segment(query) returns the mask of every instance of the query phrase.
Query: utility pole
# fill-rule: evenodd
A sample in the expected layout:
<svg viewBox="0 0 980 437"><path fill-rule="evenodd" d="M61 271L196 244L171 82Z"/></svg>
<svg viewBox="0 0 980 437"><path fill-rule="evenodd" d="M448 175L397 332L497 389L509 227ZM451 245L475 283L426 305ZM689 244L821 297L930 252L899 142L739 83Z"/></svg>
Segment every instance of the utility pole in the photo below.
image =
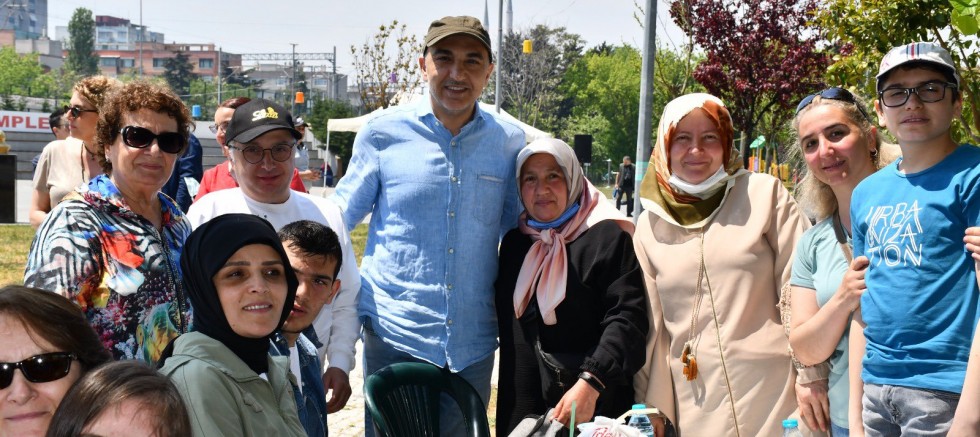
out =
<svg viewBox="0 0 980 437"><path fill-rule="evenodd" d="M218 52L218 63L217 86L217 103L219 106L222 101L222 83L223 68L221 60L222 60L222 49L219 45Z"/></svg>
<svg viewBox="0 0 980 437"><path fill-rule="evenodd" d="M337 69L336 62L332 62L333 70L333 75L332 79L334 87L334 94L333 98L336 100L341 100L339 90L339 83L337 75ZM336 45L333 48L333 59L336 60Z"/></svg>
<svg viewBox="0 0 980 437"><path fill-rule="evenodd" d="M654 93L653 79L655 65L657 0L646 0L646 4L644 24L644 37L641 68L641 80L638 134L636 142L636 166L634 187L638 188L648 167L651 153L652 116ZM634 224L643 210L639 196L634 196Z"/></svg>
<svg viewBox="0 0 980 437"><path fill-rule="evenodd" d="M503 0L499 0L498 17L498 39L497 48L496 71L495 108L498 114L500 113L502 101L501 96L503 89L501 82L502 77L501 73L503 61L502 57L503 53L502 49L503 45Z"/></svg>
<svg viewBox="0 0 980 437"><path fill-rule="evenodd" d="M143 27L142 4L142 0L140 0L140 30L138 43L139 51L139 68L138 72L141 79L143 75L143 42L145 31L145 27Z"/></svg>
<svg viewBox="0 0 980 437"><path fill-rule="evenodd" d="M291 76L292 76L290 84L290 94L289 98L291 103L290 108L291 108L291 112L296 113L295 100L296 64L295 47L299 44L295 43L290 43L292 47L292 53Z"/></svg>

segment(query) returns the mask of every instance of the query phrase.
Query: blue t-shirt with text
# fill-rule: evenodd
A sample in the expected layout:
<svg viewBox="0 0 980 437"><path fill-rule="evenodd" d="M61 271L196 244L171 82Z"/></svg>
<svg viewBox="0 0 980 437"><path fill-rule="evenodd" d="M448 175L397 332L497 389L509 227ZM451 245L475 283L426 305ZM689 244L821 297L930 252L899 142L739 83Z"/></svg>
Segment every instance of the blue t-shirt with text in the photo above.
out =
<svg viewBox="0 0 980 437"><path fill-rule="evenodd" d="M862 181L854 190L851 204L854 256L868 256L870 263L866 275L867 292L862 296L861 305L867 348L863 362L862 378L867 383L961 392L978 312L978 292L974 263L963 242L965 229L980 222L980 149L971 145L962 145L936 165L915 174L902 174L895 162Z"/></svg>

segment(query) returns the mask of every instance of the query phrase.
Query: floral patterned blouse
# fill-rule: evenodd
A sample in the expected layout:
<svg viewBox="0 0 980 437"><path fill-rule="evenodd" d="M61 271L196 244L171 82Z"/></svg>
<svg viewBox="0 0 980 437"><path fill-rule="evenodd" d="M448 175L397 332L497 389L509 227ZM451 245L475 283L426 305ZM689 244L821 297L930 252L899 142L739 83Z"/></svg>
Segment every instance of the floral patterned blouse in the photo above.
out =
<svg viewBox="0 0 980 437"><path fill-rule="evenodd" d="M183 288L179 262L183 243L191 231L191 226L173 200L160 192L163 216L162 234L146 219L129 209L121 194L107 176L100 175L78 188L54 208L40 227L31 246L24 278L25 285L57 292L78 304L108 349L116 359L137 359L155 364L170 340L187 331L191 318L189 301Z"/></svg>

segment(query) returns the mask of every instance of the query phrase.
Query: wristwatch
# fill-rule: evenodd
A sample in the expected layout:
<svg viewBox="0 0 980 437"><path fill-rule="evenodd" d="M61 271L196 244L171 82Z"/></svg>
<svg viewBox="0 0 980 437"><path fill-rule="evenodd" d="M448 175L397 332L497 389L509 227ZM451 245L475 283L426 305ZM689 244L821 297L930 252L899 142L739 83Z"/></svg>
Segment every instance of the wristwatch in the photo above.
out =
<svg viewBox="0 0 980 437"><path fill-rule="evenodd" d="M589 372L583 370L578 376L578 378L583 380L593 387L597 392L602 393L605 388L605 384L602 383L596 376Z"/></svg>

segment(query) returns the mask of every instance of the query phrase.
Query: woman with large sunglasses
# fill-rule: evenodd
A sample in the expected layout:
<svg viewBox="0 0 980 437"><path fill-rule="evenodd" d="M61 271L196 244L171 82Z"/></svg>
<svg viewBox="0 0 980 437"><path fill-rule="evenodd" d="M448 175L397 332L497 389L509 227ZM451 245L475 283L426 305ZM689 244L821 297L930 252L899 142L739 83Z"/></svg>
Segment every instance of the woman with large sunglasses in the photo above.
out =
<svg viewBox="0 0 980 437"><path fill-rule="evenodd" d="M160 372L170 377L190 411L191 428L195 437L237 436L259 436L300 437L306 435L299 419L288 368L288 357L269 355L270 339L283 325L292 310L298 286L298 280L277 234L270 223L252 214L225 214L212 219L196 228L187 240L181 261L187 291L195 310L193 331L179 336L167 348L162 359Z"/></svg>
<svg viewBox="0 0 980 437"><path fill-rule="evenodd" d="M62 297L44 290L12 285L0 289L0 338L4 339L0 351L0 437L43 436L57 408L68 390L79 378L90 370L110 360L110 356L78 307Z"/></svg>
<svg viewBox="0 0 980 437"><path fill-rule="evenodd" d="M40 156L34 175L33 183L34 187L29 213L30 224L37 228L54 206L79 185L87 183L90 179L103 172L96 153L96 127L99 116L99 109L109 94L122 85L116 79L104 76L90 76L75 83L65 116L69 120L70 136L64 140L56 140L45 146Z"/></svg>
<svg viewBox="0 0 980 437"><path fill-rule="evenodd" d="M190 308L182 286L179 265L180 251L191 227L175 202L160 192L172 173L176 161L186 148L191 122L187 108L176 94L167 87L137 80L126 84L104 104L97 129L98 153L105 174L97 176L71 194L51 212L39 228L31 247L24 279L25 284L58 292L80 305L107 347L116 359L137 359L155 363L170 340L188 329Z"/></svg>
<svg viewBox="0 0 980 437"><path fill-rule="evenodd" d="M868 263L867 258L852 259L850 244L850 200L853 189L865 178L895 159L898 154L897 148L883 143L861 99L845 89L832 87L804 98L799 105L793 123L799 150L809 170L796 191L802 209L818 223L805 232L797 245L791 280L790 343L799 362L808 366L829 364L829 378L805 383L806 388L820 394L807 402L801 399L801 415L813 427L829 430L834 437L848 436L848 327L852 312L858 307L864 288L864 270Z"/></svg>

